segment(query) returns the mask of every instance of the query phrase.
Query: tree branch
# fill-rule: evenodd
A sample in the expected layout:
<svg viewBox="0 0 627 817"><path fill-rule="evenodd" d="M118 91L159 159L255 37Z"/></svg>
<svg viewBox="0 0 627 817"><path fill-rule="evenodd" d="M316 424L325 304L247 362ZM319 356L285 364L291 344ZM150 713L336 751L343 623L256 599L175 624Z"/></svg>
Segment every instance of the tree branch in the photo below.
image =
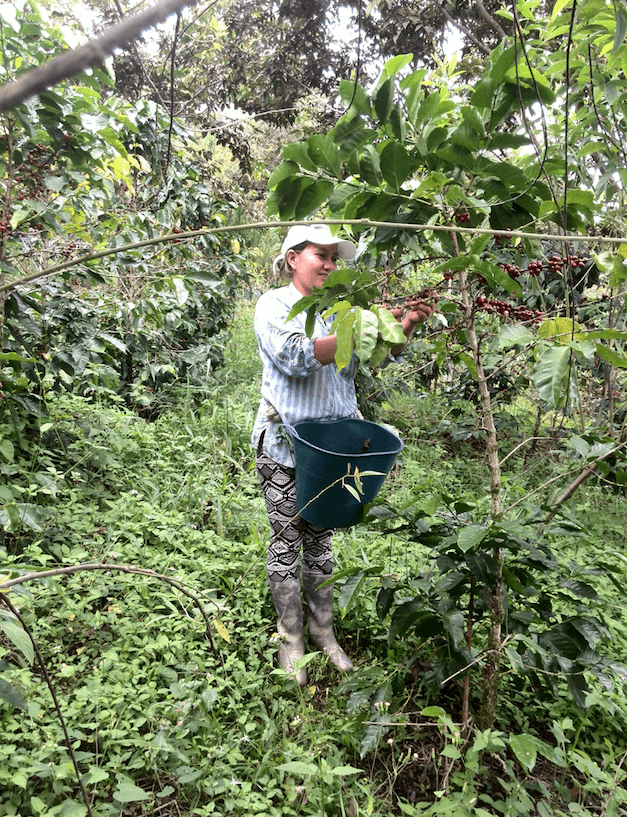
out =
<svg viewBox="0 0 627 817"><path fill-rule="evenodd" d="M575 492L596 470L599 464L603 462L618 451L627 445L627 441L621 443L607 453L591 463L587 463L578 475L556 500L553 504L547 518L551 518L560 506L570 498Z"/></svg>
<svg viewBox="0 0 627 817"><path fill-rule="evenodd" d="M0 114L10 109L61 81L69 78L83 70L103 63L116 49L138 38L144 30L165 21L171 15L179 12L185 7L195 5L199 0L163 0L154 7L124 20L108 29L102 36L74 49L68 50L43 65L29 71L13 82L7 83L0 88Z"/></svg>
<svg viewBox="0 0 627 817"><path fill-rule="evenodd" d="M107 256L157 244L231 232L277 228L286 229L291 226L300 225L324 224L342 226L350 225L360 229L372 227L390 227L399 228L399 223L391 221L376 221L368 219L320 219L312 221L306 220L256 222L201 229L173 234L167 234L133 243L96 252L90 252L71 260L30 273L12 281L0 284L0 294L12 291L21 286ZM627 237L577 234L558 235L550 233L535 233L518 230L512 230L507 233L508 238L523 238L528 240L557 241L567 240L613 245L627 244ZM502 228L486 227L468 228L455 225L436 224L403 223L402 230L452 232L469 235L497 235L502 233Z"/></svg>
<svg viewBox="0 0 627 817"><path fill-rule="evenodd" d="M497 35L503 39L506 39L507 35L496 19L493 18L488 12L481 0L475 0L475 7L484 21L493 28Z"/></svg>
<svg viewBox="0 0 627 817"><path fill-rule="evenodd" d="M483 53L487 55L491 54L491 49L474 36L474 34L466 27L453 18L441 3L440 9L443 14L449 23L454 26L460 31Z"/></svg>

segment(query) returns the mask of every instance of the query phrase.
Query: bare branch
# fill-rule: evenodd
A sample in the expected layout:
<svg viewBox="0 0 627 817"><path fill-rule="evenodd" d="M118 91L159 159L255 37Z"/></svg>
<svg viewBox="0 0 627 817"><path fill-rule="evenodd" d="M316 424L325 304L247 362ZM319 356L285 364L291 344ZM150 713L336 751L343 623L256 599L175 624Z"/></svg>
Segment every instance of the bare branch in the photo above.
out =
<svg viewBox="0 0 627 817"><path fill-rule="evenodd" d="M491 16L488 12L481 0L475 0L475 7L484 21L493 28L497 35L503 39L506 39L507 35L496 19Z"/></svg>
<svg viewBox="0 0 627 817"><path fill-rule="evenodd" d="M449 23L454 26L460 31L483 53L487 55L491 54L491 49L477 38L474 35L469 29L451 16L446 9L443 4L440 4L440 9Z"/></svg>
<svg viewBox="0 0 627 817"><path fill-rule="evenodd" d="M322 224L344 226L351 225L359 229L365 229L371 227L398 227L398 222L366 219L323 219L312 221L306 220L257 222L228 225L209 229L205 228L179 233L167 234L133 243L96 252L89 252L74 259L41 269L0 285L0 294L10 292L21 286L111 255L129 251L157 244L196 238L207 235L213 236L225 233L276 228L285 228L301 224ZM565 236L549 233L536 233L519 230L512 230L507 233L509 239L521 238L529 240L556 241L568 240L611 245L627 244L627 237L619 236L590 235L571 233ZM485 227L469 228L447 224L431 224L403 223L403 230L443 232L470 235L499 235L503 228Z"/></svg>
<svg viewBox="0 0 627 817"><path fill-rule="evenodd" d="M141 13L130 17L111 27L100 37L91 41L80 47L66 51L43 65L28 71L17 80L0 87L0 114L10 109L61 81L67 79L88 68L102 64L116 49L138 38L145 29L153 27L186 7L195 5L199 0L163 0L155 6Z"/></svg>
<svg viewBox="0 0 627 817"><path fill-rule="evenodd" d="M627 445L627 442L622 442L611 450L593 462L586 464L576 478L555 501L553 504L548 518L552 516L562 504L568 500L575 492L596 470L599 465Z"/></svg>

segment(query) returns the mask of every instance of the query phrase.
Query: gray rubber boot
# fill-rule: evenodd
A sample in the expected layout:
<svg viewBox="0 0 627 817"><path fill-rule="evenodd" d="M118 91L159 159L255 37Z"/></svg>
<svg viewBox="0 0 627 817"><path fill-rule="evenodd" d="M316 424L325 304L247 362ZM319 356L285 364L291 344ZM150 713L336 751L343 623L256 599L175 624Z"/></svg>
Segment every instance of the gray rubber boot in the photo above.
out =
<svg viewBox="0 0 627 817"><path fill-rule="evenodd" d="M307 673L305 668L295 669L296 662L304 657L305 652L303 634L303 611L300 582L298 579L287 579L282 582L269 581L269 585L277 615L277 630L279 637L278 664L295 678L298 685L302 687L307 684Z"/></svg>
<svg viewBox="0 0 627 817"><path fill-rule="evenodd" d="M330 575L309 573L303 572L303 585L308 606L307 620L308 624L309 639L316 648L325 652L331 662L339 669L344 672L349 672L353 670L353 664L348 656L338 643L333 628L333 598L334 588L332 584L322 588L318 586L332 577Z"/></svg>

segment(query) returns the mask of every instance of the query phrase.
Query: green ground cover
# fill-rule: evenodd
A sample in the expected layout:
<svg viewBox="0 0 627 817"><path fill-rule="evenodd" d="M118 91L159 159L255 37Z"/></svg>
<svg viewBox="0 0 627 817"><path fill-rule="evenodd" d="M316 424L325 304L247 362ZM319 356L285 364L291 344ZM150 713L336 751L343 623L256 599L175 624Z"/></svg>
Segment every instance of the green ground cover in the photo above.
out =
<svg viewBox="0 0 627 817"><path fill-rule="evenodd" d="M407 444L378 501L379 519L336 534L338 631L357 667L353 676L345 680L316 653L307 659L311 684L301 691L274 665L274 617L263 574L268 530L248 439L258 399L260 369L252 326L252 304L243 302L238 309L224 353L226 365L212 373L203 391L181 390L178 405L149 422L109 398L55 397L48 404L50 428L41 437L40 461L55 469L55 494L40 533L16 532L1 548L3 575L90 563L111 566L16 585L9 596L29 628L56 695L93 815L624 814L627 797L624 785L627 710L623 683L608 671L589 674L584 708L576 705L559 673L547 684L515 671L516 651L508 656L497 720L492 728L459 734L461 676L438 689L426 683L436 642L426 642L414 628L390 638L390 618L379 616L380 589L395 586L398 606L424 592L426 574L438 567L430 548L418 535L436 515L429 498L446 495L471 504L478 519L488 508L483 457L473 438L453 440L440 395L390 390L379 416L399 429ZM88 813L44 673L27 644L15 637L0 636L0 672L17 696L15 706L0 700L0 814L81 816ZM569 578L554 599L554 616L567 609L591 610L599 620L598 654L619 666L627 655L627 634L623 616L625 497L591 481L569 507L574 522L553 524L554 574ZM508 505L568 465L557 443L510 459L504 472ZM516 434L523 438L528 415L520 410ZM595 594L577 596L584 582Z"/></svg>

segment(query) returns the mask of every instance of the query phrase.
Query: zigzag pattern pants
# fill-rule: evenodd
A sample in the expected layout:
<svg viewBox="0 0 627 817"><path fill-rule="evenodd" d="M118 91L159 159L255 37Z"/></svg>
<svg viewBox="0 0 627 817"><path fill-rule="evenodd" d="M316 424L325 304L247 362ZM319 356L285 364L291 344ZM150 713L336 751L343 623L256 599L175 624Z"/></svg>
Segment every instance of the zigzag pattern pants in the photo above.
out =
<svg viewBox="0 0 627 817"><path fill-rule="evenodd" d="M256 464L270 524L271 538L267 556L267 570L269 581L282 582L288 579L300 578L302 552L302 571L308 573L330 575L333 571L333 557L331 544L333 529L325 528L313 525L296 515L297 503L295 481L295 470L277 463L271 459L263 452L257 454Z"/></svg>

